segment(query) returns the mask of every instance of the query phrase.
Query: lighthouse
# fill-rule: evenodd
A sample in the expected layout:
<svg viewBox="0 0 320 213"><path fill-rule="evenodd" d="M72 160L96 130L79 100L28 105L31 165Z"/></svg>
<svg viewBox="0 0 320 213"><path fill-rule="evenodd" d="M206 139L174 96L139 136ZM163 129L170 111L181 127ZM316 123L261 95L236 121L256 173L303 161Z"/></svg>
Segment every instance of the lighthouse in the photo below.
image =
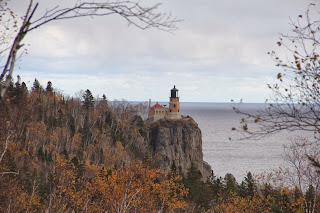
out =
<svg viewBox="0 0 320 213"><path fill-rule="evenodd" d="M169 108L166 108L165 105L161 105L157 102L155 105L151 106L151 99L149 99L149 111L148 116L147 123L155 122L161 119L180 119L182 118L180 110L180 106L178 93L178 89L174 86L174 87L175 88L171 89L171 93L169 105Z"/></svg>
<svg viewBox="0 0 320 213"><path fill-rule="evenodd" d="M170 98L169 107L168 118L175 119L181 119L180 105L179 100L178 91L179 91L175 86L173 87L175 88L171 89L171 94Z"/></svg>

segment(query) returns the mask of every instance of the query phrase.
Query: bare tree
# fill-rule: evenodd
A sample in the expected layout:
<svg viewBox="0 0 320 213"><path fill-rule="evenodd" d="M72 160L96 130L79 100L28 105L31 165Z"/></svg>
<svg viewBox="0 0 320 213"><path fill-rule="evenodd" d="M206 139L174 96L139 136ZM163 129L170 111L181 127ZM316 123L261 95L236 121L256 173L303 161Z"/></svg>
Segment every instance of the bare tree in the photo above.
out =
<svg viewBox="0 0 320 213"><path fill-rule="evenodd" d="M6 51L10 50L11 44L10 42L14 37L18 30L19 29L17 24L18 24L19 17L17 17L14 13L8 6L8 1L10 0L4 0L0 2L0 14L1 12L0 19L0 24L1 28L0 33L0 60L3 58L1 57Z"/></svg>
<svg viewBox="0 0 320 213"><path fill-rule="evenodd" d="M238 113L244 115L241 124L241 128L247 137L258 138L285 130L288 131L302 130L316 133L320 133L320 59L319 55L320 39L320 17L315 4L310 4L305 14L298 16L296 20L291 20L292 34L282 34L277 44L280 50L286 53L284 56L273 51L269 53L278 67L282 67L284 71L277 75L277 83L267 86L273 91L273 96L271 100L266 102L266 107L261 109L255 114L247 113L243 111L236 105L233 109Z"/></svg>
<svg viewBox="0 0 320 213"><path fill-rule="evenodd" d="M308 156L318 161L320 156L319 148L319 144L310 142L303 138L297 138L292 144L284 147L284 159L286 163L277 171L273 174L269 176L263 181L270 182L295 189L304 198L299 201L306 213L317 212L316 210L319 209L319 204L317 200L320 194L320 177L312 163L307 156Z"/></svg>
<svg viewBox="0 0 320 213"><path fill-rule="evenodd" d="M131 0L117 0L113 1L105 0L89 0L85 1L81 0L74 0L74 6L67 8L61 8L57 5L56 7L45 11L43 15L36 14L41 3L38 1L30 0L28 7L24 16L20 27L13 41L0 77L0 98L2 99L10 83L18 53L23 45L22 42L26 35L31 31L33 31L48 23L55 21L90 16L90 17L101 16L118 15L128 21L129 25L133 25L141 29L155 28L169 32L171 32L177 29L176 24L179 20L169 14L159 12L158 9L161 4L155 4L151 6L142 6L141 3ZM4 7L5 0L0 2L0 5ZM36 16L41 18L34 19Z"/></svg>
<svg viewBox="0 0 320 213"><path fill-rule="evenodd" d="M258 139L278 132L285 131L290 132L298 130L313 133L318 140L320 133L320 25L320 18L318 9L315 4L310 4L305 14L299 15L296 20L289 20L293 31L289 34L281 34L280 40L277 43L281 53L273 51L269 53L276 65L284 70L276 75L277 81L274 85L268 85L269 89L273 92L273 96L270 101L266 101L266 105L254 114L240 110L241 104L233 109L238 113L244 116L241 121L241 126L238 130L245 134L245 138ZM312 142L302 138L297 138L293 144L285 147L284 155L287 165L280 169L273 178L277 183L295 188L303 195L303 203L305 212L315 212L319 207L316 201L320 194L320 177L313 163L318 164L319 160L319 140Z"/></svg>
<svg viewBox="0 0 320 213"><path fill-rule="evenodd" d="M8 146L11 135L11 133L9 133L6 139L3 149L1 151L0 162L0 166L2 161L4 157L4 156L8 149ZM20 172L5 171L1 172L3 171L0 171L0 178L5 175L10 174L14 174L18 175L19 173Z"/></svg>

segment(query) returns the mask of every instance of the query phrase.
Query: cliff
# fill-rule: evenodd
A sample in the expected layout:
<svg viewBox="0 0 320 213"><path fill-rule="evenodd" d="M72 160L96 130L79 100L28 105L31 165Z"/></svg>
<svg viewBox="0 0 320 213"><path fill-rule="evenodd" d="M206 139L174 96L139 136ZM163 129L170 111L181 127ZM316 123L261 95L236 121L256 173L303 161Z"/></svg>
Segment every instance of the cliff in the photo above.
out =
<svg viewBox="0 0 320 213"><path fill-rule="evenodd" d="M159 167L167 171L170 170L171 166L174 164L177 168L181 168L182 172L186 174L192 163L201 173L205 181L211 173L211 166L203 160L202 143L202 136L201 131L198 126L196 122L191 118L184 118L177 120L160 120L156 122L149 125L149 148L152 155L158 164Z"/></svg>

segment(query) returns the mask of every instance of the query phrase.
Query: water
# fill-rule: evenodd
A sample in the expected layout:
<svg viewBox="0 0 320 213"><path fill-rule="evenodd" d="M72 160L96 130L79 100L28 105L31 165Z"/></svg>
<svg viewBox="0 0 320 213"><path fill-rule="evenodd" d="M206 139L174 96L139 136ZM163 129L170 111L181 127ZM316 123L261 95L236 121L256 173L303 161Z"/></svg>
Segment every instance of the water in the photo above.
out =
<svg viewBox="0 0 320 213"><path fill-rule="evenodd" d="M279 167L284 161L282 156L283 152L283 145L292 143L292 139L302 134L300 133L291 133L289 134L284 132L265 138L258 140L240 140L241 136L237 131L231 131L232 127L238 127L242 116L235 113L232 109L232 104L220 103L180 103L182 115L189 115L197 122L202 132L204 160L210 164L215 175L224 177L225 173L230 173L234 175L239 183L241 182L249 171L255 174L260 174L264 172L271 172ZM242 104L240 107L248 112L254 113L258 108L264 106L261 104Z"/></svg>

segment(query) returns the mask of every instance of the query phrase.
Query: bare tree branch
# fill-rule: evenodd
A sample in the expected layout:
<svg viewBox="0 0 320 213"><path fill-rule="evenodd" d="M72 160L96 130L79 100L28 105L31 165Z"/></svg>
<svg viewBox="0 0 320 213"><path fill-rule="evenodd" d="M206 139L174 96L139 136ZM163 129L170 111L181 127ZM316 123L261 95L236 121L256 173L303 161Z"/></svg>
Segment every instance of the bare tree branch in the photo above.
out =
<svg viewBox="0 0 320 213"><path fill-rule="evenodd" d="M5 154L8 148L8 145L9 139L11 136L11 134L9 134L6 139L5 144L5 146L0 158L0 164L1 162L2 161Z"/></svg>
<svg viewBox="0 0 320 213"><path fill-rule="evenodd" d="M3 177L4 175L11 174L19 175L19 172L1 172L0 175L0 177Z"/></svg>
<svg viewBox="0 0 320 213"><path fill-rule="evenodd" d="M269 53L276 65L283 68L283 71L277 75L277 83L268 86L273 93L272 99L266 103L265 108L261 109L255 114L245 112L238 107L240 106L234 106L234 111L244 116L244 117L238 130L244 133L246 138L259 138L282 131L294 131L298 130L312 132L314 133L316 137L320 135L320 59L319 55L320 41L320 27L319 12L315 20L314 12L318 10L314 4L310 4L305 14L298 16L297 20L289 20L293 29L292 33L288 35L282 34L279 41L277 43L280 48L284 49L287 53L286 57L280 57L273 51Z"/></svg>
<svg viewBox="0 0 320 213"><path fill-rule="evenodd" d="M33 16L38 4L37 3L33 10L32 9L31 11L32 7L33 0L31 0L29 5L25 16L21 27L16 37L15 38L9 54L1 75L0 76L0 98L2 99L11 81L14 68L18 51L23 45L21 45L21 42L24 38L29 28L30 24L30 22L29 22L32 17ZM6 78L3 84L1 84L5 77L7 77Z"/></svg>
<svg viewBox="0 0 320 213"><path fill-rule="evenodd" d="M33 30L49 22L56 20L60 20L73 18L91 16L89 17L98 16L105 16L115 14L119 15L127 20L129 24L132 24L137 27L141 29L155 28L166 31L171 32L177 29L175 24L180 21L173 17L169 14L156 12L161 4L156 4L150 7L143 7L138 3L130 1L116 1L114 2L99 3L91 2L86 2L77 4L72 8L67 8L59 9L58 6L48 11L40 18L31 23L32 27L28 31Z"/></svg>
<svg viewBox="0 0 320 213"><path fill-rule="evenodd" d="M34 30L53 21L63 20L84 17L93 17L114 15L118 15L127 20L128 24L143 29L155 28L161 30L171 33L178 28L176 25L179 20L170 14L163 13L158 11L161 4L155 4L151 6L143 6L138 2L129 0L125 1L114 1L102 0L98 2L94 0L83 1L76 1L72 7L68 8L62 8L58 5L48 10L36 20L33 20L34 15L37 11L39 2L33 5L33 0L30 0L28 7L19 31L16 36L12 45L2 72L0 76L0 99L3 99L6 91L12 79L12 75L14 68L18 50L23 46L22 41L29 32Z"/></svg>

